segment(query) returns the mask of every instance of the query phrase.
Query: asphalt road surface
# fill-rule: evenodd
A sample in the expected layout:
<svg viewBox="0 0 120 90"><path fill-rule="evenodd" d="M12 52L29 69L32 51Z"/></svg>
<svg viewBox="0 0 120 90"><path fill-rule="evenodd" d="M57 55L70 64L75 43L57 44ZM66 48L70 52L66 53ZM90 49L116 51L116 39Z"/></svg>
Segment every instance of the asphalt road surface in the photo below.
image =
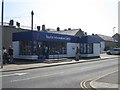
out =
<svg viewBox="0 0 120 90"><path fill-rule="evenodd" d="M109 73L116 71L118 71L118 59L116 58L114 59L109 59L98 61L89 62L73 64L57 66L41 68L33 69L19 71L9 72L5 72L1 74L3 74L0 78L2 78L2 87L5 88L81 88L80 82L81 83L84 79L84 81L87 80L96 78Z"/></svg>

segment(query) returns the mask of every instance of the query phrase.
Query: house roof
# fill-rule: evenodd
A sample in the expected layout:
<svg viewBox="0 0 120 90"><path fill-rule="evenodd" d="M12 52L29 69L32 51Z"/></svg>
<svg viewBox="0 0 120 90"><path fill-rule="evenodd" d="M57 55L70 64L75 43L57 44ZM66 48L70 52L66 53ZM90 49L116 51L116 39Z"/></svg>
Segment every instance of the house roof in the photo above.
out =
<svg viewBox="0 0 120 90"><path fill-rule="evenodd" d="M120 34L118 33L117 33L112 36L112 37L120 43Z"/></svg>
<svg viewBox="0 0 120 90"><path fill-rule="evenodd" d="M120 34L118 33L115 34L111 37L118 36L120 37Z"/></svg>
<svg viewBox="0 0 120 90"><path fill-rule="evenodd" d="M48 32L60 34L70 35L75 36L79 31L84 32L80 29L71 29L73 30L68 30L64 31L66 30L56 31L48 31Z"/></svg>
<svg viewBox="0 0 120 90"><path fill-rule="evenodd" d="M95 35L98 36L100 39L104 41L109 41L116 42L118 41L113 38L109 36L98 34Z"/></svg>

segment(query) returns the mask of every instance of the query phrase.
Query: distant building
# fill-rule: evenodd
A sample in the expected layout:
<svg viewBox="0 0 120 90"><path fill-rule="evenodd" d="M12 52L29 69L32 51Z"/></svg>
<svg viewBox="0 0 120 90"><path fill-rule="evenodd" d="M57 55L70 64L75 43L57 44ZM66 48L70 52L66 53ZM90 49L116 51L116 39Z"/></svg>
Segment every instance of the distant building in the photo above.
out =
<svg viewBox="0 0 120 90"><path fill-rule="evenodd" d="M115 38L114 39L118 41L117 46L119 46L120 48L120 34L118 33L117 33L111 37Z"/></svg>
<svg viewBox="0 0 120 90"><path fill-rule="evenodd" d="M54 31L49 30L48 32L60 34L69 35L76 36L80 37L84 35L84 31L83 31L80 29L73 29L69 30L65 29L67 30L62 30L56 31L58 30Z"/></svg>
<svg viewBox="0 0 120 90"><path fill-rule="evenodd" d="M102 52L107 50L111 48L116 46L117 42L118 41L113 38L109 36L98 34L94 35L96 36L100 39L101 51Z"/></svg>

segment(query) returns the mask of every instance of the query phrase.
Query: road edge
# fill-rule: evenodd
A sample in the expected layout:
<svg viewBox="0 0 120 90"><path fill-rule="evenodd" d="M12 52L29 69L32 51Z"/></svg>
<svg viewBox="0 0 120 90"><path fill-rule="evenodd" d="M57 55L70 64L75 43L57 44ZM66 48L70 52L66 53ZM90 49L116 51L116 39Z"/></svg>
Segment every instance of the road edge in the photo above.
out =
<svg viewBox="0 0 120 90"><path fill-rule="evenodd" d="M71 62L62 63L51 65L42 66L34 67L23 68L14 70L3 70L2 68L2 72L5 72L18 71L32 69L41 68L50 67L63 65L74 64L81 63L90 62L102 60L110 59L119 58L119 55L118 57L106 58L102 58L94 60L90 60L82 61L78 60L80 61L73 62L69 63Z"/></svg>

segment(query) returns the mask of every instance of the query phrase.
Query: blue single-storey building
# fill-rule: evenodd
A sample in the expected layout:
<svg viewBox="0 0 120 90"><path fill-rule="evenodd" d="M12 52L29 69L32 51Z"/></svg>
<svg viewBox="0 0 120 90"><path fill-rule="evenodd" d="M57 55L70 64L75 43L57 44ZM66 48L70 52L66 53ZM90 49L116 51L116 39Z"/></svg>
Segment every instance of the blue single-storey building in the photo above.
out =
<svg viewBox="0 0 120 90"><path fill-rule="evenodd" d="M96 39L96 36L92 35L88 35L86 36L82 36L79 41L80 45L80 51L81 57L89 58L89 57L93 58L91 57L100 57L100 41L97 37Z"/></svg>
<svg viewBox="0 0 120 90"><path fill-rule="evenodd" d="M39 31L27 31L25 32L13 33L13 42L14 54L14 58L29 59L34 59L43 58L43 56L47 56L47 58L53 58L70 57L75 57L76 53L77 46L78 47L80 48L80 52L82 57L96 57L100 56L99 47L100 49L100 43L98 39L93 36L82 36L81 38L76 36L67 35L51 33Z"/></svg>

